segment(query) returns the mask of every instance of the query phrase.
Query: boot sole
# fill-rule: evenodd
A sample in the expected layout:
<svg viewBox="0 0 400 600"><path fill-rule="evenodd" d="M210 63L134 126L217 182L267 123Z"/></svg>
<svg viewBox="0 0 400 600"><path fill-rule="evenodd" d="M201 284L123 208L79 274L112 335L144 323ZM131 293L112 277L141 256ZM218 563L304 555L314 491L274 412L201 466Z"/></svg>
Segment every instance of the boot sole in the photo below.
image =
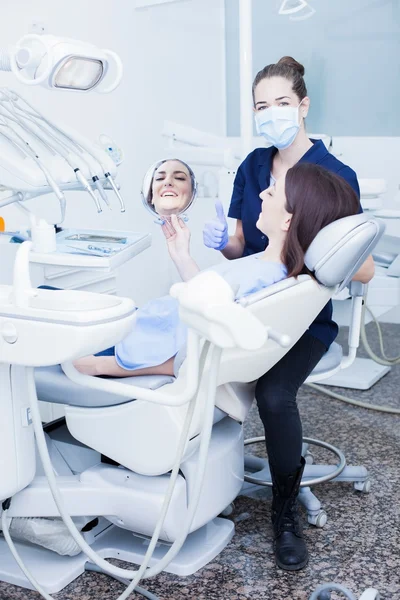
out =
<svg viewBox="0 0 400 600"><path fill-rule="evenodd" d="M307 559L300 563L293 565L287 565L283 563L282 563L276 559L276 565L283 570L291 571L295 571L303 569L308 563L309 562L309 558L307 558Z"/></svg>

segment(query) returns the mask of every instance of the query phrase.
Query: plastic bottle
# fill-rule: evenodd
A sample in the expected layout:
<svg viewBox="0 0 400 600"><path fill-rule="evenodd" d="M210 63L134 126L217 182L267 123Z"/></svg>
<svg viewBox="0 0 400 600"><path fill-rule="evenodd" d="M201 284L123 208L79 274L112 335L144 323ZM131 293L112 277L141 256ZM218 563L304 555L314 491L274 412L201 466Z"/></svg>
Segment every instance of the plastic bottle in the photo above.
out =
<svg viewBox="0 0 400 600"><path fill-rule="evenodd" d="M40 253L47 253L56 251L56 239L55 230L54 226L48 223L44 219L38 218L40 219L33 219L32 222L31 233L33 245L33 251Z"/></svg>

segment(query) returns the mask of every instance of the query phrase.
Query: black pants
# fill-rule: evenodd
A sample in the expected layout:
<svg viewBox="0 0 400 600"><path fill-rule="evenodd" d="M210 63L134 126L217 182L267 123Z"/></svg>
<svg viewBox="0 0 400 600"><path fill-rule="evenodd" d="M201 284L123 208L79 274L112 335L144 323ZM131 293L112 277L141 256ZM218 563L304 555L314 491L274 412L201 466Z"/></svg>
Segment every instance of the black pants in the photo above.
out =
<svg viewBox="0 0 400 600"><path fill-rule="evenodd" d="M274 367L258 380L255 393L260 416L265 429L266 445L269 460L276 472L283 474L290 474L299 467L302 447L302 426L297 404L297 393L299 388L303 383L325 353L327 349L322 342L310 334L306 332L293 347Z"/></svg>

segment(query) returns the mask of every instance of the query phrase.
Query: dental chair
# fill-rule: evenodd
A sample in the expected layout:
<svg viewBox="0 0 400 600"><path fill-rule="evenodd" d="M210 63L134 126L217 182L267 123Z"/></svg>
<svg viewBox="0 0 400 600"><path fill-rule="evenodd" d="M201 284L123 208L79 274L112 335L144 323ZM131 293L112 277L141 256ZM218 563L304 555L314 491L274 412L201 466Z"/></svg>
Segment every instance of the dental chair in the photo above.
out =
<svg viewBox="0 0 400 600"><path fill-rule="evenodd" d="M171 290L179 298L181 318L189 325L188 352L177 377L152 376L117 379L89 377L77 372L68 361L61 366L54 365L61 350L54 339L54 362L47 357L44 367L35 369L36 394L39 400L64 404L66 418L44 426L51 466L67 511L79 526L87 542L101 557L116 558L140 565L158 519L179 448L179 441L188 413L188 398L195 398L194 411L177 480L151 565L163 556L182 533L182 524L198 484L196 471L201 459L201 441L207 402L215 400L212 430L200 496L185 544L164 570L181 575L193 574L222 551L234 534L234 522L219 516L241 491L244 479L244 458L243 423L253 402L255 381L275 364L295 344L336 290L348 282L371 251L381 235L379 224L364 215L356 215L333 223L320 232L309 249L308 262L322 286L308 275L282 281L237 303L221 305L219 292L207 297L205 282L221 280L216 274L203 273L185 284L176 284ZM57 592L85 571L86 556L78 551L66 557L50 550L51 546L38 536L17 544L20 552L45 590L50 593ZM39 462L34 476L14 488L12 501L2 505L16 522L38 518L54 519L60 515ZM7 551L4 541L0 539L0 579L24 587L31 587ZM220 350L218 369L216 373L213 355L204 351L209 343ZM104 344L109 345L112 338L109 322L104 321ZM196 337L203 340L201 359L192 348ZM83 345L86 353L95 351L89 332Z"/></svg>

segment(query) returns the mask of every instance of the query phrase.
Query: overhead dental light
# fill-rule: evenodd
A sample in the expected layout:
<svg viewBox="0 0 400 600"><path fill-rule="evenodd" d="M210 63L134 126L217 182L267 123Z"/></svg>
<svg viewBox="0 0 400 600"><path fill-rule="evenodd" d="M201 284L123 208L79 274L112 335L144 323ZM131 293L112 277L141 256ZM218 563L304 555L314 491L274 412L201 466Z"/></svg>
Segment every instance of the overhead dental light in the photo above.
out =
<svg viewBox="0 0 400 600"><path fill-rule="evenodd" d="M19 81L28 85L40 85L49 89L54 89L85 92L93 90L102 93L108 93L115 89L121 81L122 75L122 63L118 55L110 50L100 49L91 44L76 40L48 35L29 34L22 37L15 46L0 54L0 70L11 71Z"/></svg>
<svg viewBox="0 0 400 600"><path fill-rule="evenodd" d="M291 20L304 20L309 18L316 13L314 8L309 4L307 0L283 0L278 13L280 15L288 15Z"/></svg>

